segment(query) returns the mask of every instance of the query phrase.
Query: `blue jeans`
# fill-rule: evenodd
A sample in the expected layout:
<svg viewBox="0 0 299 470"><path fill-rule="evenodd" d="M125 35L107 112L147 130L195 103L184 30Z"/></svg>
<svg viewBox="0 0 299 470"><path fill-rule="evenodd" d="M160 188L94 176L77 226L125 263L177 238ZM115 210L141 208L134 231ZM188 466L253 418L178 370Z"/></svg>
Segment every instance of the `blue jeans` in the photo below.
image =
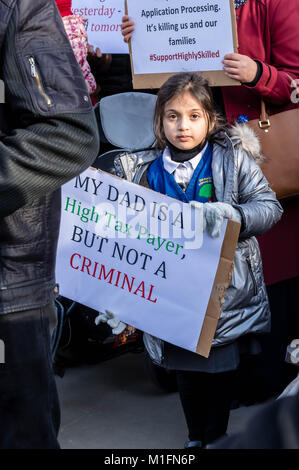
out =
<svg viewBox="0 0 299 470"><path fill-rule="evenodd" d="M5 362L0 364L0 449L59 449L57 438L60 422L60 410L55 379L52 367L49 325L50 318L54 316L54 305L51 304L43 308L22 312L0 315L0 339L4 342L5 356Z"/></svg>

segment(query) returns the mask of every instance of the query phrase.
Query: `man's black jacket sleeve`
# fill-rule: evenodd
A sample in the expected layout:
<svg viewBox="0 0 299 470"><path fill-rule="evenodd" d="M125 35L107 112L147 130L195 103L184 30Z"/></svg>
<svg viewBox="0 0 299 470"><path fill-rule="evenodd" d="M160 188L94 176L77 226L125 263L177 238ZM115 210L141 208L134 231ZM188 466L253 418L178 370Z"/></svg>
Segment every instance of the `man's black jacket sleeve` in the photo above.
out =
<svg viewBox="0 0 299 470"><path fill-rule="evenodd" d="M1 77L5 85L5 104L0 105L1 109L0 122L1 129L0 148L0 217L4 217L24 205L56 189L88 167L96 158L99 148L99 144L96 120L92 108L83 76L73 53L56 6L53 0L20 0L16 3L7 28L1 54Z"/></svg>

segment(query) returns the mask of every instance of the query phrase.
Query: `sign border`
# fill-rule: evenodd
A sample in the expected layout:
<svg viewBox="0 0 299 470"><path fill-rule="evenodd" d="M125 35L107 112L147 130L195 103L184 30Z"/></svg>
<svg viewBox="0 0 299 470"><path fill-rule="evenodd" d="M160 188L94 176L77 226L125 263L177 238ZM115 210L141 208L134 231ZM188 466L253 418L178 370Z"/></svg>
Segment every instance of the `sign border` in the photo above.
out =
<svg viewBox="0 0 299 470"><path fill-rule="evenodd" d="M228 220L225 234L222 245L219 262L211 292L200 335L196 350L197 353L207 358L210 352L212 341L214 337L218 321L221 314L225 294L231 279L234 266L234 257L238 241L240 230L240 223Z"/></svg>

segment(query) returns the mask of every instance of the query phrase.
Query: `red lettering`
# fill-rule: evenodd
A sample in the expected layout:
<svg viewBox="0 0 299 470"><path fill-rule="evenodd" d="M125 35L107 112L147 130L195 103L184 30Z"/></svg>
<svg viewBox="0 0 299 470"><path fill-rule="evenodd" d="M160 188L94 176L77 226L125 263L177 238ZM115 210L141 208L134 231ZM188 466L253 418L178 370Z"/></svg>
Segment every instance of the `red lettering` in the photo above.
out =
<svg viewBox="0 0 299 470"><path fill-rule="evenodd" d="M96 272L98 264L98 262L95 262L95 265L94 270L92 276L95 277Z"/></svg>
<svg viewBox="0 0 299 470"><path fill-rule="evenodd" d="M139 291L143 292L142 293L141 297L145 298L145 290L144 281L142 281L135 291L134 294L135 295L137 295L137 292Z"/></svg>
<svg viewBox="0 0 299 470"><path fill-rule="evenodd" d="M130 293L132 290L135 278L133 277L132 276L131 285L129 284L129 280L127 275L124 272L124 277L122 285L122 287L120 288L124 289L125 282L127 282L127 286Z"/></svg>
<svg viewBox="0 0 299 470"><path fill-rule="evenodd" d="M106 276L105 267L104 265L101 265L100 273L98 279L101 280L102 273L105 281L108 277L110 274L110 280L108 281L111 285L112 281L112 279L115 269L111 268L107 275Z"/></svg>
<svg viewBox="0 0 299 470"><path fill-rule="evenodd" d="M121 273L122 274L119 270L118 272L116 281L114 285L117 287L118 287L118 284Z"/></svg>
<svg viewBox="0 0 299 470"><path fill-rule="evenodd" d="M82 272L84 272L84 268L86 268L88 275L90 275L89 268L90 267L92 262L89 258L85 257L84 257L82 266L81 271Z"/></svg>
<svg viewBox="0 0 299 470"><path fill-rule="evenodd" d="M153 300L152 298L151 300L151 295L154 288L154 286L152 285L150 286L150 290L147 300L148 300L154 303L158 302L157 301L157 298Z"/></svg>
<svg viewBox="0 0 299 470"><path fill-rule="evenodd" d="M77 253L75 253L71 256L70 263L71 267L76 270L79 269L79 266L75 267L74 265L73 267L73 260L75 256L79 256L80 259L81 257L81 255Z"/></svg>

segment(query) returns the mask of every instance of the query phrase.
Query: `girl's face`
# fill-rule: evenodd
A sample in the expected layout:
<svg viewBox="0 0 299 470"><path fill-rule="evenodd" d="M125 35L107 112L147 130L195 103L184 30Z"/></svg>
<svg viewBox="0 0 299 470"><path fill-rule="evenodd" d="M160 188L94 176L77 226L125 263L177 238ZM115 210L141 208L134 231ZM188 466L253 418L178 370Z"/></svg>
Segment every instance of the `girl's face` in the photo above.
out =
<svg viewBox="0 0 299 470"><path fill-rule="evenodd" d="M182 150L189 150L199 145L206 138L209 128L207 117L200 103L193 96L189 91L186 91L179 96L171 99L165 104L163 118L163 128L165 136L172 145Z"/></svg>

